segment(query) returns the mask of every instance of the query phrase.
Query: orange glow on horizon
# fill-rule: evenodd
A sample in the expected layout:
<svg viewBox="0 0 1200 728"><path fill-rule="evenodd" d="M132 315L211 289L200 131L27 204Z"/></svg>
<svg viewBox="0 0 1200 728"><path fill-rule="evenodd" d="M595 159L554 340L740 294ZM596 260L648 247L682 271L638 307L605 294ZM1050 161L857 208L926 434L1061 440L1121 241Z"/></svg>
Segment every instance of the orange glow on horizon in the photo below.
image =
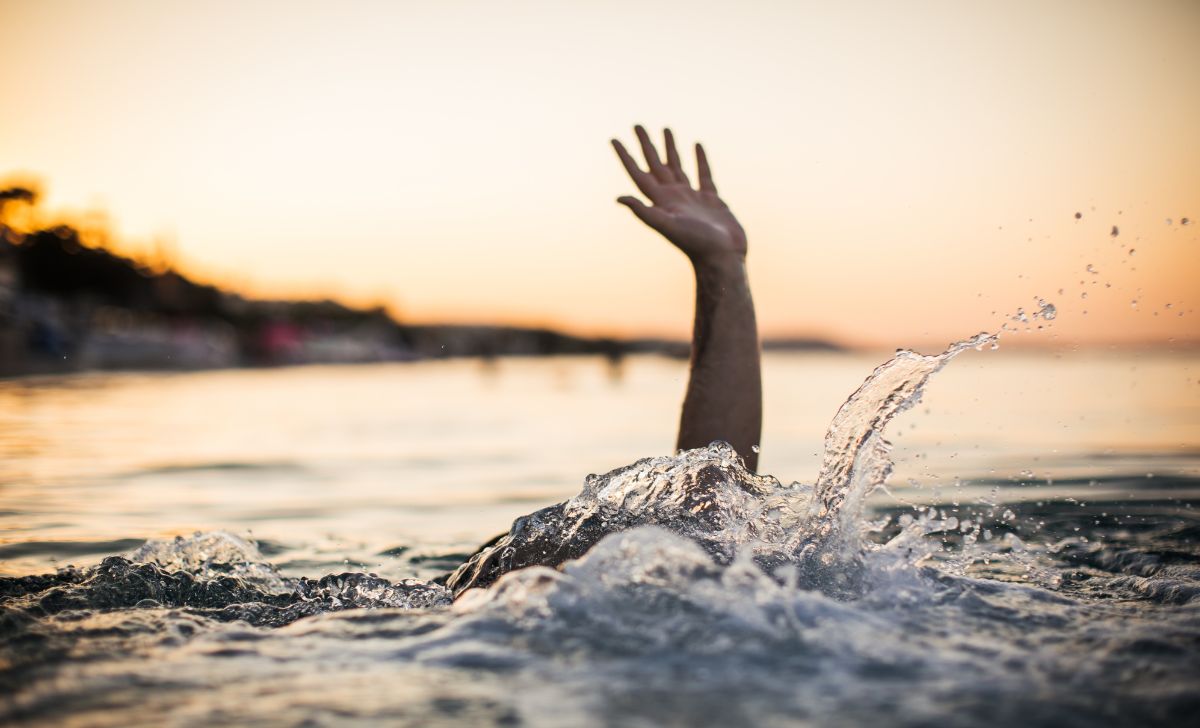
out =
<svg viewBox="0 0 1200 728"><path fill-rule="evenodd" d="M0 118L0 177L25 170L42 181L45 209L110 231L116 251L174 264L185 274L255 297L327 297L362 306L386 305L402 321L543 325L587 335L688 337L693 291L685 259L613 202L633 190L606 144L611 135L629 139L631 123L671 124L684 143L704 139L722 194L749 231L751 278L764 337L817 335L853 345L928 347L999 327L1019 306L1029 311L1040 296L1060 312L1047 332L1007 336L1006 345L1200 343L1200 224L1179 221L1200 218L1200 97L1190 92L1200 63L1200 5L1166 0L1135 4L985 2L959 5L927 1L904 5L758 2L737 7L701 8L682 2L611 4L593 7L532 2L462 7L369 2L346 8L276 3L211 8L182 3L0 5L4 67L0 93L10 111Z"/></svg>

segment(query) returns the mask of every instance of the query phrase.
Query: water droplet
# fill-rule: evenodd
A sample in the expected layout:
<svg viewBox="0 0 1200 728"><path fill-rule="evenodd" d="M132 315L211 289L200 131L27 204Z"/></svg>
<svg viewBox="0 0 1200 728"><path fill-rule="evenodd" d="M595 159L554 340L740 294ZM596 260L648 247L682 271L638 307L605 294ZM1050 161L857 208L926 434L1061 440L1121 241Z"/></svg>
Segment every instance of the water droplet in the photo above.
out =
<svg viewBox="0 0 1200 728"><path fill-rule="evenodd" d="M1075 219L1078 220L1082 218L1082 213L1077 211L1074 215Z"/></svg>
<svg viewBox="0 0 1200 728"><path fill-rule="evenodd" d="M1135 255L1135 249L1131 248L1128 252L1128 255L1132 256Z"/></svg>
<svg viewBox="0 0 1200 728"><path fill-rule="evenodd" d="M1098 270L1094 266L1094 265L1089 263L1086 267L1086 271L1094 275L1098 275Z"/></svg>
<svg viewBox="0 0 1200 728"><path fill-rule="evenodd" d="M1087 292L1085 291L1080 294L1081 299L1086 299L1088 296Z"/></svg>
<svg viewBox="0 0 1200 728"><path fill-rule="evenodd" d="M1057 310L1054 304L1039 299L1040 311L1036 314L1046 321L1055 319L1057 315Z"/></svg>
<svg viewBox="0 0 1200 728"><path fill-rule="evenodd" d="M1185 226L1190 224L1190 219L1186 217L1180 219L1180 224Z"/></svg>
<svg viewBox="0 0 1200 728"><path fill-rule="evenodd" d="M752 452L757 454L761 452L761 449L759 445L753 445L751 448Z"/></svg>
<svg viewBox="0 0 1200 728"><path fill-rule="evenodd" d="M1119 233L1119 229L1117 225L1113 225L1111 229L1111 234L1110 232L1111 237L1118 237Z"/></svg>

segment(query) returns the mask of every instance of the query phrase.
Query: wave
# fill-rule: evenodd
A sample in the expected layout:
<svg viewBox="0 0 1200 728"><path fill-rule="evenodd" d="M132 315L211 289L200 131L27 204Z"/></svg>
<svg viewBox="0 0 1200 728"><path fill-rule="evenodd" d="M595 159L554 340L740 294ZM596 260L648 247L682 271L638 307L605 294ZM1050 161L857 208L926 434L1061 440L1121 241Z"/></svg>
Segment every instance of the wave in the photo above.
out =
<svg viewBox="0 0 1200 728"><path fill-rule="evenodd" d="M285 577L254 542L222 531L148 543L89 568L0 580L0 683L12 697L0 705L3 720L75 719L93 724L366 722L395 724L672 725L829 723L916 726L949 720L959 725L1183 724L1200 709L1194 688L1200 681L1200 552L1195 537L1200 520L1184 507L1148 524L1170 504L1137 503L1139 522L1113 516L1117 503L984 503L980 513L912 505L866 519L866 499L891 474L890 446L883 434L891 420L918 401L929 378L959 353L995 342L983 334L930 357L903 351L877 369L839 410L830 427L822 469L813 486L751 473L724 442L587 477L577 497L526 516L443 578L391 580L356 571L310 579Z"/></svg>

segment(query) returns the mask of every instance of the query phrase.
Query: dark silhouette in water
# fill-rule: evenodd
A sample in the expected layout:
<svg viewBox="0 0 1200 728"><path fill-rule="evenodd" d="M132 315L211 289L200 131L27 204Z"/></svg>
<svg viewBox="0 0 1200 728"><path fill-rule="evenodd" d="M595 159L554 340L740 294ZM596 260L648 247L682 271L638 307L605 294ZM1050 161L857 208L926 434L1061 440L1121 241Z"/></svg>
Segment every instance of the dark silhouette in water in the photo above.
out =
<svg viewBox="0 0 1200 728"><path fill-rule="evenodd" d="M750 472L756 469L761 428L761 368L756 322L745 264L747 241L744 230L717 192L702 145L695 146L699 184L694 189L683 171L671 130L664 130L665 163L642 126L636 126L636 132L649 168L644 171L617 139L612 143L625 169L652 206L628 195L617 200L687 255L696 273L696 304L689 380L681 417L676 449L687 450L704 447L719 439L731 444ZM602 509L581 514L567 513L567 503L559 503L518 519L508 533L489 542L448 578L447 585L456 595L472 587L486 587L507 572L535 565L555 566L581 556L608 533L638 524L622 521L619 513ZM707 510L725 473L715 464L700 470L684 487L688 501L670 512L670 519L702 522L717 512ZM655 514L647 514L646 522L654 522Z"/></svg>
<svg viewBox="0 0 1200 728"><path fill-rule="evenodd" d="M488 325L413 324L396 320L382 308L357 309L332 301L255 301L216 286L199 283L161 261L151 265L89 243L82 232L70 224L36 225L18 230L16 211L37 206L38 193L26 185L0 186L0 376L93 369L177 369L328 362L337 363L477 356L486 359L505 356L600 355L617 364L627 354L648 353L687 357L686 342L581 337L544 328ZM803 347L828 347L826 341L800 341Z"/></svg>

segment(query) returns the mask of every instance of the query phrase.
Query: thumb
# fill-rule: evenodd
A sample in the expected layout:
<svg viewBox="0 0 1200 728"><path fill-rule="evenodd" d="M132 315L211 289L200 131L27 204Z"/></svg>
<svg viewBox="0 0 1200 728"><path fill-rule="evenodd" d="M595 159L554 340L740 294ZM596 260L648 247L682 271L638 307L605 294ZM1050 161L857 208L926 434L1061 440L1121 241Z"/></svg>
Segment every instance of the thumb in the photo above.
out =
<svg viewBox="0 0 1200 728"><path fill-rule="evenodd" d="M646 206L642 201L635 197L629 196L622 196L617 199L617 202L627 207L643 222L652 228L659 229L665 221L666 217L664 213L658 209Z"/></svg>

